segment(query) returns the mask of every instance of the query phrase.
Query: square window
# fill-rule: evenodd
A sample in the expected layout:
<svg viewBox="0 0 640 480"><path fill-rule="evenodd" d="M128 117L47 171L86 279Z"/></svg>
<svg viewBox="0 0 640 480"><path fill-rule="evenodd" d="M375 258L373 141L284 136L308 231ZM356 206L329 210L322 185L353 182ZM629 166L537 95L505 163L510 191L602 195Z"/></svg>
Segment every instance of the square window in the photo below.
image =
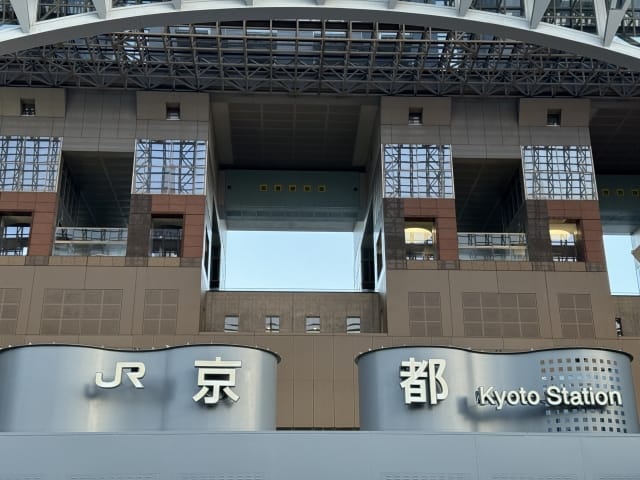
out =
<svg viewBox="0 0 640 480"><path fill-rule="evenodd" d="M305 185L304 184L303 189L305 193L310 193L312 190L312 186L310 185Z"/></svg>
<svg viewBox="0 0 640 480"><path fill-rule="evenodd" d="M360 333L361 331L361 318L358 316L348 316L346 319L346 329L347 333Z"/></svg>
<svg viewBox="0 0 640 480"><path fill-rule="evenodd" d="M268 192L269 190L268 185L266 184L260 184L259 187L259 191L262 192Z"/></svg>
<svg viewBox="0 0 640 480"><path fill-rule="evenodd" d="M274 192L282 192L282 185L278 184L275 184L273 188Z"/></svg>
<svg viewBox="0 0 640 480"><path fill-rule="evenodd" d="M546 125L549 126L560 126L561 124L561 110L559 109L550 109L548 110L547 111L547 120Z"/></svg>
<svg viewBox="0 0 640 480"><path fill-rule="evenodd" d="M166 119L169 120L180 120L181 116L180 105L180 103L166 103Z"/></svg>
<svg viewBox="0 0 640 480"><path fill-rule="evenodd" d="M22 116L36 116L36 105L34 99L20 99L20 110Z"/></svg>
<svg viewBox="0 0 640 480"><path fill-rule="evenodd" d="M423 123L423 109L421 108L411 108L409 109L408 118L408 124L411 125L422 125Z"/></svg>
<svg viewBox="0 0 640 480"><path fill-rule="evenodd" d="M305 319L305 331L308 333L318 333L322 330L321 329L320 317L316 316L307 316Z"/></svg>
<svg viewBox="0 0 640 480"><path fill-rule="evenodd" d="M224 321L224 331L227 332L238 332L239 330L239 316L237 315L226 315Z"/></svg>
<svg viewBox="0 0 640 480"><path fill-rule="evenodd" d="M297 186L295 185L288 185L288 188L289 192L296 192L297 188Z"/></svg>
<svg viewBox="0 0 640 480"><path fill-rule="evenodd" d="M265 332L275 333L279 333L280 331L280 317L278 316L271 315L265 317Z"/></svg>

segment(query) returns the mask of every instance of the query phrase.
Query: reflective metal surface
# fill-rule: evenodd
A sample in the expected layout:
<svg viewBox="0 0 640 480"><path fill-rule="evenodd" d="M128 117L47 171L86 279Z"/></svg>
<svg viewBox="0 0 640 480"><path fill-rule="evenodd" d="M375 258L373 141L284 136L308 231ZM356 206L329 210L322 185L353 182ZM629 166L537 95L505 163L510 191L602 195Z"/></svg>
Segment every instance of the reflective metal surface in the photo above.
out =
<svg viewBox="0 0 640 480"><path fill-rule="evenodd" d="M279 358L276 354L256 348L222 345L200 345L152 351L118 351L87 347L56 345L41 345L1 350L0 358L0 432L105 432L183 430L190 431L254 431L275 429L276 415L276 369ZM213 363L220 360L240 367L217 372L200 368L196 362ZM201 394L204 401L195 401L194 396L202 391L202 384L208 391ZM217 393L218 399L210 400Z"/></svg>
<svg viewBox="0 0 640 480"><path fill-rule="evenodd" d="M620 352L597 349L560 349L514 353L484 353L444 347L397 347L367 352L357 357L360 399L359 404L361 430L417 430L433 432L542 432L546 433L619 434L639 432L630 356ZM439 364L436 377L430 378L428 366L433 363Z"/></svg>

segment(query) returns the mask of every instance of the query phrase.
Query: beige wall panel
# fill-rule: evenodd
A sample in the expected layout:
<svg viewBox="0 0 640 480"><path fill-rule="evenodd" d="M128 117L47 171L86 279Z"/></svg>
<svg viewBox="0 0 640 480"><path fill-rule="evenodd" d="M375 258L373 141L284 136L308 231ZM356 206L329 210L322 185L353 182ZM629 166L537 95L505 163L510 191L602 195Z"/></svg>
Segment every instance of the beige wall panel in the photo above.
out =
<svg viewBox="0 0 640 480"><path fill-rule="evenodd" d="M313 355L313 378L316 380L329 381L333 380L334 362L334 354L333 352L334 344L332 336L314 336Z"/></svg>
<svg viewBox="0 0 640 480"><path fill-rule="evenodd" d="M562 338L562 333L560 327L560 318L557 293L586 294L591 295L591 302L596 338L616 338L614 317L615 319L613 300L609 292L608 276L606 272L546 272L549 297L549 310L554 338Z"/></svg>
<svg viewBox="0 0 640 480"><path fill-rule="evenodd" d="M83 345L95 346L108 348L125 349L131 349L133 346L133 335L80 335L80 340Z"/></svg>
<svg viewBox="0 0 640 480"><path fill-rule="evenodd" d="M199 136L198 122L183 120L178 121L162 120L139 120L136 123L136 138L142 138L158 140L165 139L191 140L195 139L200 140L208 140L208 136L206 129L203 135Z"/></svg>
<svg viewBox="0 0 640 480"><path fill-rule="evenodd" d="M334 394L334 419L336 428L352 428L359 423L356 415L355 408L357 393L353 380L348 380L336 379L334 382L333 396Z"/></svg>
<svg viewBox="0 0 640 480"><path fill-rule="evenodd" d="M133 333L142 333L142 322L144 314L145 289L175 289L179 290L176 334L195 334L199 331L200 317L200 268L174 267L155 268L151 267L137 267L136 272Z"/></svg>
<svg viewBox="0 0 640 480"><path fill-rule="evenodd" d="M314 366L313 367L314 357L314 340L313 336L301 336L294 336L294 355L293 360L294 380L297 381L303 379L313 380Z"/></svg>
<svg viewBox="0 0 640 480"><path fill-rule="evenodd" d="M281 380L278 370L277 404L276 421L277 427L284 428L288 428L293 427L294 397L293 380Z"/></svg>
<svg viewBox="0 0 640 480"><path fill-rule="evenodd" d="M13 116L21 116L21 99L28 99L35 100L36 112L36 117L65 117L65 89L41 88L7 88L0 88L0 115Z"/></svg>
<svg viewBox="0 0 640 480"><path fill-rule="evenodd" d="M400 336L409 336L409 321L408 292L440 292L441 308L443 323L443 331L444 335L450 335L453 329L450 319L452 318L451 303L449 296L449 272L438 270L413 270L409 271L399 270L388 270L387 275L387 322L389 335ZM495 285L495 271L494 273L492 281Z"/></svg>
<svg viewBox="0 0 640 480"><path fill-rule="evenodd" d="M294 394L293 417L293 426L295 427L310 428L314 426L314 381L310 379L306 379L304 380L295 380L293 386Z"/></svg>
<svg viewBox="0 0 640 480"><path fill-rule="evenodd" d="M525 128L529 130L530 141L532 145L590 145L588 131L588 127L521 127L520 132Z"/></svg>
<svg viewBox="0 0 640 480"><path fill-rule="evenodd" d="M289 335L274 334L270 335L256 335L255 338L256 345L274 352L281 356L281 360L278 365L278 379L283 379L292 380L294 376L293 365L294 339L295 338Z"/></svg>
<svg viewBox="0 0 640 480"><path fill-rule="evenodd" d="M314 427L325 428L333 428L335 425L334 410L335 412L334 399L334 385L332 380L318 380L314 382L314 403L313 408L314 412L313 423Z"/></svg>
<svg viewBox="0 0 640 480"><path fill-rule="evenodd" d="M23 345L28 343L27 336L23 335L2 335L0 338L0 347L7 347L12 346Z"/></svg>
<svg viewBox="0 0 640 480"><path fill-rule="evenodd" d="M522 272L516 271L497 271L498 291L502 293L534 293L536 296L536 303L539 321L540 333L540 338L548 338L552 337L551 317L550 318L546 277L545 272L538 272L526 271Z"/></svg>
<svg viewBox="0 0 640 480"><path fill-rule="evenodd" d="M563 99L559 98L539 99L528 99L524 98L519 100L519 122L521 126L547 126L547 111L551 109L554 110L561 110L561 127L588 127L590 118L591 104L589 99Z"/></svg>
<svg viewBox="0 0 640 480"><path fill-rule="evenodd" d="M451 120L451 99L444 97L382 97L380 105L381 109L381 125L408 125L408 116L410 108L422 108L422 117L423 125L427 126L432 125L448 125ZM411 127L421 128L415 125Z"/></svg>
<svg viewBox="0 0 640 480"><path fill-rule="evenodd" d="M196 121L207 122L209 118L209 95L202 93L167 92L137 91L136 98L137 118L144 120L161 120L166 121L166 103L180 103L180 121L174 120L170 120L171 123L176 124L182 121Z"/></svg>
<svg viewBox="0 0 640 480"><path fill-rule="evenodd" d="M1 135L38 136L42 136L46 137L53 136L61 136L62 132L59 126L59 122L56 122L54 118L46 117L6 117L2 118L2 122L0 128Z"/></svg>
<svg viewBox="0 0 640 480"><path fill-rule="evenodd" d="M136 274L135 267L122 267L118 268L102 267L87 267L84 288L89 289L117 289L122 290L122 307L120 321L120 334L129 334L133 333L134 304L136 288Z"/></svg>
<svg viewBox="0 0 640 480"><path fill-rule="evenodd" d="M449 276L450 288L451 316L453 336L461 337L464 336L462 300L462 293L469 292L498 292L497 271L450 271Z"/></svg>
<svg viewBox="0 0 640 480"><path fill-rule="evenodd" d="M86 267L64 266L44 266L35 268L32 297L31 298L31 310L27 329L26 333L35 335L40 333L40 329L42 313L44 294L45 289L84 289L86 271Z"/></svg>
<svg viewBox="0 0 640 480"><path fill-rule="evenodd" d="M547 338L538 339L524 338L503 338L503 345L504 351L528 351L532 349L545 349L554 347L554 340Z"/></svg>
<svg viewBox="0 0 640 480"><path fill-rule="evenodd" d="M29 333L28 328L30 319L35 316L39 321L42 311L42 306L34 308L32 301L33 289L34 273L36 269L45 267L7 266L1 266L2 272L0 275L0 288L16 289L17 288L21 290L20 295L20 303L18 309L18 319L15 333L19 335Z"/></svg>
<svg viewBox="0 0 640 480"><path fill-rule="evenodd" d="M337 336L333 338L333 378L342 381L353 382L355 370L354 357L354 343L351 336Z"/></svg>
<svg viewBox="0 0 640 480"><path fill-rule="evenodd" d="M135 118L135 94L127 92L87 91L79 90L69 90L68 95L68 103L67 114L64 121L64 137L63 150L70 151L133 152L134 147L136 116Z"/></svg>

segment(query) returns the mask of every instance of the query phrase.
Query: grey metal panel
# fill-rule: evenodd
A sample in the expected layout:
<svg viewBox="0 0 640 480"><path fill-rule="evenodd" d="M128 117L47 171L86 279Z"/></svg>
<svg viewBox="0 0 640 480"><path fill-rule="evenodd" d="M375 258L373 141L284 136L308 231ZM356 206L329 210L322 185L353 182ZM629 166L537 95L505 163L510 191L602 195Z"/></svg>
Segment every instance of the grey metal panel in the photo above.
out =
<svg viewBox="0 0 640 480"><path fill-rule="evenodd" d="M158 432L150 433L94 434L0 434L0 479L23 480L132 480L325 480L329 479L375 480L636 480L640 467L640 435L614 436L601 435L499 434L434 434L414 432L307 432L203 433Z"/></svg>
<svg viewBox="0 0 640 480"><path fill-rule="evenodd" d="M364 430L421 430L435 432L502 432L595 433L635 433L639 431L631 368L631 357L624 353L601 349L558 349L505 354L474 352L455 348L435 347L397 347L368 352L358 357L360 427ZM543 401L538 405L505 405L503 409L477 403L475 393L479 386L493 386L499 390L517 390L521 387L528 391L542 392L553 385L572 391L590 387L607 392L620 391L622 398L622 407L571 408L546 405ZM448 398L433 405L405 404L403 391L400 385L400 365L413 356L416 360L446 359L444 376L449 389Z"/></svg>
<svg viewBox="0 0 640 480"><path fill-rule="evenodd" d="M41 345L2 350L0 357L0 431L15 432L112 432L138 430L195 430L199 431L226 430L275 430L277 354L256 348L218 345L185 347L152 351L117 351L86 347L54 345ZM236 403L224 397L215 405L205 405L203 401L197 402L192 398L200 389L197 384L198 370L194 365L195 360L213 360L218 356L224 361L242 361L242 366L236 370L236 386L231 389L240 397ZM119 387L106 389L96 386L96 372L104 372L104 380L113 380L116 362L144 362L147 374L140 380L145 388L135 388L125 374Z"/></svg>

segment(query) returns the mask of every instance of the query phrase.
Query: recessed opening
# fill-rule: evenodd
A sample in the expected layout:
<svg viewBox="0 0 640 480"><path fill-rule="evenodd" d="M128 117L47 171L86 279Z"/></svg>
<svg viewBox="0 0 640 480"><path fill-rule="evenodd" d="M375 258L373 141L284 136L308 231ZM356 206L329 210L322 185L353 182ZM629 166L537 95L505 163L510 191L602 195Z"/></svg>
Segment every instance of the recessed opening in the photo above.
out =
<svg viewBox="0 0 640 480"><path fill-rule="evenodd" d="M354 263L354 234L350 232L302 232L280 231L249 231L231 230L226 233L224 264L226 273L222 287L226 290L307 291L354 291L355 274Z"/></svg>
<svg viewBox="0 0 640 480"><path fill-rule="evenodd" d="M581 261L581 255L579 255L578 242L579 231L577 221L564 220L550 220L549 233L551 242L553 259L554 262L572 262Z"/></svg>
<svg viewBox="0 0 640 480"><path fill-rule="evenodd" d="M20 99L20 110L22 116L36 116L36 104L34 99Z"/></svg>
<svg viewBox="0 0 640 480"><path fill-rule="evenodd" d="M640 295L640 230L634 234L630 235L618 234L616 235L610 234L603 237L607 269L611 293L614 295Z"/></svg>
<svg viewBox="0 0 640 480"><path fill-rule="evenodd" d="M0 213L0 256L26 256L28 252L28 248L31 226L31 216L22 213L18 214L4 214Z"/></svg>
<svg viewBox="0 0 640 480"><path fill-rule="evenodd" d="M166 119L169 120L180 120L181 116L181 112L180 103L166 103Z"/></svg>
<svg viewBox="0 0 640 480"><path fill-rule="evenodd" d="M234 332L238 332L239 330L239 316L237 315L226 315L224 319L224 331L229 333Z"/></svg>
<svg viewBox="0 0 640 480"><path fill-rule="evenodd" d="M436 260L436 253L434 244L435 236L435 229L433 219L424 220L420 219L405 219L405 227L404 231L406 258L408 260Z"/></svg>
<svg viewBox="0 0 640 480"><path fill-rule="evenodd" d="M358 316L348 316L346 319L346 329L347 333L360 333L361 331L361 318Z"/></svg>
<svg viewBox="0 0 640 480"><path fill-rule="evenodd" d="M151 221L150 244L150 250L149 255L153 257L177 257L181 256L181 251L183 224L183 216L153 216Z"/></svg>
<svg viewBox="0 0 640 480"><path fill-rule="evenodd" d="M319 316L307 316L305 319L305 329L306 333L319 333L321 330L321 321Z"/></svg>
<svg viewBox="0 0 640 480"><path fill-rule="evenodd" d="M271 315L267 315L269 316L265 316L265 332L272 333L279 333L280 331L280 318L279 316Z"/></svg>
<svg viewBox="0 0 640 480"><path fill-rule="evenodd" d="M422 125L423 123L423 110L424 109L415 107L416 108L411 108L409 109L408 118L408 124L411 125Z"/></svg>
<svg viewBox="0 0 640 480"><path fill-rule="evenodd" d="M547 118L546 125L549 126L560 126L561 124L562 115L560 109L550 109L548 110L547 111Z"/></svg>

